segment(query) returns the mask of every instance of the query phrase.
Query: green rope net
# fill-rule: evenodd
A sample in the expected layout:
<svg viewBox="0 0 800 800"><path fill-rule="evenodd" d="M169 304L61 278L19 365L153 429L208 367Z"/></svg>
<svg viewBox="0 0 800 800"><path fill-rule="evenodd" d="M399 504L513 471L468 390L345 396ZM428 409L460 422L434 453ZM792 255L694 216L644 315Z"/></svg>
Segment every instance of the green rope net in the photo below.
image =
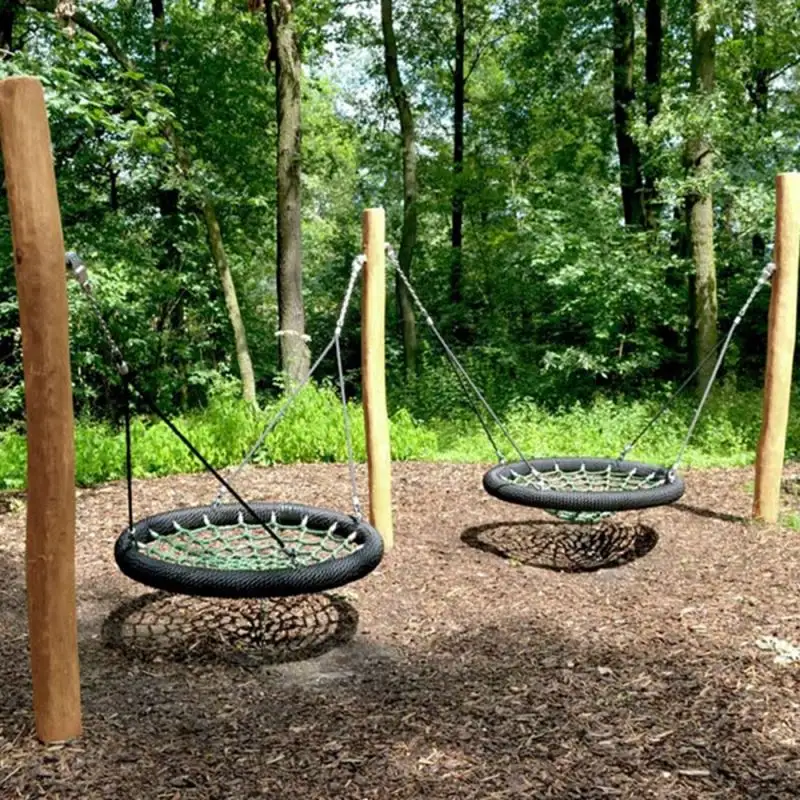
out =
<svg viewBox="0 0 800 800"><path fill-rule="evenodd" d="M151 542L137 541L138 550L155 559L188 567L222 570L265 571L295 569L350 555L361 547L354 532L347 537L337 533L337 523L324 530L309 528L307 518L297 525L280 524L274 516L263 524L246 524L241 516L235 525L215 525L205 516L203 527L188 529L173 521L175 532L164 536L150 529ZM266 534L264 524L273 535Z"/></svg>
<svg viewBox="0 0 800 800"><path fill-rule="evenodd" d="M583 465L577 470L563 470L557 465L551 471L536 471L524 475L513 471L509 483L522 486L532 486L536 489L567 492L628 492L653 488L663 485L667 480L667 474L663 469L643 474L636 470L615 470L610 463L604 470L589 470ZM565 521L579 523L593 523L613 515L614 511L572 511L549 509L543 509L548 513Z"/></svg>

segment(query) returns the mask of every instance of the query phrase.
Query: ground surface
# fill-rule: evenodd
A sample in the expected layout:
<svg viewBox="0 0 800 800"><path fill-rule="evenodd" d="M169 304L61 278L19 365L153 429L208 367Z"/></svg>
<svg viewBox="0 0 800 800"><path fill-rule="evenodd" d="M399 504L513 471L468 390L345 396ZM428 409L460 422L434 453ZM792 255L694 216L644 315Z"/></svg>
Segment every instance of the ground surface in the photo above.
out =
<svg viewBox="0 0 800 800"><path fill-rule="evenodd" d="M124 490L119 484L81 492L78 503L78 596L85 735L77 744L44 748L33 739L23 588L24 509L0 516L0 796L122 800L412 798L787 798L800 796L800 665L781 665L755 643L763 636L800 641L800 533L748 525L750 471L688 473L686 496L680 505L617 518L594 533L552 521L540 512L501 503L482 493L479 466L400 464L394 474L397 546L375 573L337 596L279 602L263 620L256 606L161 597L121 576L112 560L113 541L125 523ZM238 485L250 498L294 500L348 509L346 467L304 466L250 471ZM215 488L206 477L179 477L136 483L137 516L212 500ZM554 571L549 566L592 566L616 561L622 565L588 572Z"/></svg>

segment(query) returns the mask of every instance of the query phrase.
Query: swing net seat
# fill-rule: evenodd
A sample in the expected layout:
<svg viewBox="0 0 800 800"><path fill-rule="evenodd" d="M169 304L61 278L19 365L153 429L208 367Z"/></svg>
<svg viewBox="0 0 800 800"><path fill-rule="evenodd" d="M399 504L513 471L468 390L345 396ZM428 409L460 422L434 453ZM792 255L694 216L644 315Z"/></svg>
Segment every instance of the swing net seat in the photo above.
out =
<svg viewBox="0 0 800 800"><path fill-rule="evenodd" d="M380 564L384 550L383 539L376 529L363 520L357 485L350 419L347 404L340 340L345 318L365 257L356 256L333 336L302 380L294 387L229 479L224 478L149 397L135 386L124 358L95 300L84 263L72 252L65 259L86 296L104 334L120 374L125 395L126 472L128 496L128 527L118 536L114 551L116 563L125 576L153 588L177 594L230 599L264 599L326 592L365 577ZM351 487L352 514L287 502L247 502L232 485L233 479L248 465L331 350L335 351ZM131 424L130 409L131 392L136 394L165 425L174 433L221 485L212 505L167 511L135 522L133 511ZM237 503L221 503L227 492Z"/></svg>
<svg viewBox="0 0 800 800"><path fill-rule="evenodd" d="M402 269L395 251L387 246L389 261L406 288L419 312L446 354L464 394L495 452L499 464L484 474L483 485L487 493L502 501L540 508L565 521L580 523L595 523L619 511L636 510L674 503L684 495L685 486L677 471L698 422L735 331L761 288L769 281L776 266L771 262L764 266L746 301L737 314L725 338L707 353L689 376L624 448L618 457L564 457L528 459L445 340ZM711 374L678 453L671 467L657 466L626 460L626 456L668 409L674 400L687 388L703 366L716 357ZM520 459L508 464L491 430L493 422Z"/></svg>
<svg viewBox="0 0 800 800"><path fill-rule="evenodd" d="M298 504L257 502L248 504L257 517L234 503L174 510L149 517L122 532L115 545L115 559L121 571L130 578L156 589L181 594L232 599L282 597L328 591L364 577L377 567L383 556L383 539L372 526L340 512Z"/></svg>
<svg viewBox="0 0 800 800"><path fill-rule="evenodd" d="M564 521L583 523L596 522L619 511L636 510L674 503L683 496L685 489L684 481L675 473L663 467L616 459L571 457L529 460L495 466L484 475L483 484L486 491L494 497L507 502L540 508Z"/></svg>

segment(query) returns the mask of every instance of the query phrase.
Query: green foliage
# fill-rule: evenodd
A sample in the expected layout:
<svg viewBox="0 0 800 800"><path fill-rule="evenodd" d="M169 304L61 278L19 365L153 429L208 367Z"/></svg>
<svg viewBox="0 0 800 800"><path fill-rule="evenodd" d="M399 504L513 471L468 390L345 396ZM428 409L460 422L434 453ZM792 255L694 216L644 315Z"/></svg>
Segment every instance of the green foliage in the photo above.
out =
<svg viewBox="0 0 800 800"><path fill-rule="evenodd" d="M530 401L515 401L503 420L510 434L528 457L541 457L561 455L614 456L645 425L659 407L659 398L636 402L620 398L573 404L551 411ZM309 385L301 394L258 452L253 462L261 465L347 461L341 404L335 387ZM753 462L759 433L760 395L755 392L738 392L728 386L714 394L682 463L691 467L742 466ZM236 384L217 384L207 409L176 419L176 425L216 468L237 466L279 407L280 399L256 414L238 398ZM462 414L420 422L403 408L390 417L393 460L494 462L494 452L476 421ZM202 466L163 422L136 417L132 426L134 475L141 478L202 471ZM76 483L87 486L124 477L124 433L108 424L79 419L76 428ZM663 417L629 456L635 460L672 465L694 412L694 402L687 398ZM25 435L9 431L0 435L0 486L11 490L25 485ZM363 412L359 404L348 404L356 461L365 460ZM794 459L800 447L800 426L794 421L787 442L787 454ZM511 460L517 456L501 433L493 431L504 456ZM800 401L793 402L792 420L800 420Z"/></svg>
<svg viewBox="0 0 800 800"><path fill-rule="evenodd" d="M762 266L772 234L775 172L798 168L796 144L800 135L800 28L795 0L726 0L713 5L718 17L716 87L710 100L698 106L689 90L690 5L666 0L660 111L651 120L646 113L644 5L636 5L634 137L659 192L653 230L633 231L622 225L612 87L612 4L591 0L466 4L467 95L463 171L453 170L452 136L454 8L442 0L394 0L401 68L413 102L418 137L419 229L411 278L437 323L491 403L532 452L617 452L671 384L688 373L691 347L690 278L683 213L687 191L713 190L721 330L730 323ZM175 416L216 464L236 463L280 399L275 234L275 75L265 67L268 45L263 16L232 0L168 0L158 32L147 3L84 3L80 8L104 33L101 38L42 12L15 4L15 52L0 62L0 75L38 74L46 89L66 246L87 260L100 307L144 391ZM402 218L401 163L393 108L385 81L380 27L372 6L326 2L297 4L297 26L305 69L302 90L302 216L306 329L315 353L329 338L359 239L359 211L370 205L386 207L389 239L397 246ZM406 377L390 277L387 356L395 457L492 458L457 381L420 321L421 371ZM75 286L70 285L71 353L78 426L79 478L86 484L122 475L121 391L103 334ZM739 463L750 458L756 435L753 391L763 375L767 292L762 293L745 319L725 365L726 389L716 392L687 457L692 463ZM22 479L23 400L19 326L5 198L0 199L0 412L13 428L2 434L2 476L13 484ZM344 459L340 410L328 362L319 375L323 387L306 392L258 456L262 462ZM254 417L238 404L233 336L201 213L204 197L216 206L265 409ZM138 417L135 431L138 475L197 469L195 461L163 425ZM363 458L363 422L358 406L359 333L355 308L347 321L343 342L357 456ZM690 401L672 411L639 455L668 461L692 413ZM686 139L701 132L714 146L714 169L704 187L691 186L684 161ZM452 298L450 215L456 186L464 196L463 272L458 302ZM786 451L800 458L800 416L791 420ZM191 166L181 165L170 132L178 132Z"/></svg>
<svg viewBox="0 0 800 800"><path fill-rule="evenodd" d="M783 527L796 532L800 531L800 513L794 511L790 511L781 515L780 520L780 525Z"/></svg>
<svg viewBox="0 0 800 800"><path fill-rule="evenodd" d="M540 457L573 455L614 457L619 455L625 446L642 429L660 408L661 398L635 401L621 397L614 400L599 398L587 404L577 403L554 410L548 409L529 401L519 401L512 406L505 420L508 431L522 451L529 457ZM760 396L754 392L736 392L727 386L712 396L686 452L682 464L697 467L726 466L742 466L753 462L759 433ZM631 459L670 466L678 455L697 403L689 398L684 398L661 417L629 455ZM491 460L495 455L476 425L463 422L457 425L441 421L432 424L441 437L437 459L459 461ZM519 457L501 434L495 431L494 435L506 458L512 460Z"/></svg>
<svg viewBox="0 0 800 800"><path fill-rule="evenodd" d="M341 401L334 387L309 385L300 394L284 418L266 439L254 458L254 463L264 465L283 463L339 462L347 460ZM238 386L234 383L216 383L207 409L175 419L176 426L215 468L238 466L282 403L282 397L256 413L238 398ZM79 418L75 426L76 482L79 486L88 486L125 477L125 432L107 423ZM131 427L134 477L143 478L202 471L203 466L164 423L136 416ZM417 424L407 411L400 411L391 417L392 457L397 460L434 457L436 437ZM24 433L0 432L0 486L9 489L23 488L25 484L26 447ZM363 413L359 404L350 402L348 406L352 429L355 459L365 460L365 447Z"/></svg>

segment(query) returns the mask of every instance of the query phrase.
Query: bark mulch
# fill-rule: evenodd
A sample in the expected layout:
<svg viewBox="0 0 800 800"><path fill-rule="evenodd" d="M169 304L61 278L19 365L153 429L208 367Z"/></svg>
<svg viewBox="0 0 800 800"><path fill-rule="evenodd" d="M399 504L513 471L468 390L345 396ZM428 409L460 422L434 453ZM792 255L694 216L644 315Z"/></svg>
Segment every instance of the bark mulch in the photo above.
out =
<svg viewBox="0 0 800 800"><path fill-rule="evenodd" d="M131 582L116 570L111 548L125 521L124 487L118 483L78 493L78 603L85 736L75 743L45 748L33 738L24 595L24 507L12 501L0 520L0 798L167 800L467 798L797 798L800 790L800 663L778 664L764 637L800 644L800 532L749 524L751 470L688 472L686 497L673 507L619 515L591 529L561 523L535 510L503 504L481 491L481 465L396 464L393 471L397 545L373 575L332 595L288 599L265 605L164 596ZM348 509L347 470L343 465L310 465L245 471L237 484L247 498L291 500ZM204 475L136 482L137 516L213 500L215 485Z"/></svg>

